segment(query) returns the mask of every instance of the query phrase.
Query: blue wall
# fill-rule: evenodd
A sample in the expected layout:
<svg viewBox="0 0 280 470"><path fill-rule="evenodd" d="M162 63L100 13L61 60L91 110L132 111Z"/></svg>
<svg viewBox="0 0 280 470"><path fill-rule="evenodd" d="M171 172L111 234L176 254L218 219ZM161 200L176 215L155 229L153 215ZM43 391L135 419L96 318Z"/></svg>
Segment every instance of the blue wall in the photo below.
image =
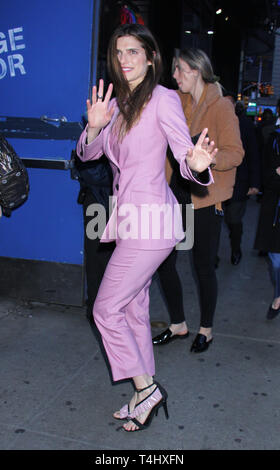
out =
<svg viewBox="0 0 280 470"><path fill-rule="evenodd" d="M4 120L6 116L39 118L43 115L53 118L65 116L69 122L80 122L85 112L85 104L88 93L91 73L95 77L96 57L92 60L92 50L96 50L96 43L92 44L92 37L97 38L99 3L92 0L29 0L25 3L21 0L7 1L1 7L0 30L0 94L1 98L0 119ZM79 184L70 178L70 171L29 168L31 190L28 201L21 207L14 211L11 218L1 217L0 222L0 256L79 264L83 264L83 232L82 207L77 204ZM15 138L7 138L21 158L56 159L69 160L76 144L75 140L47 140Z"/></svg>

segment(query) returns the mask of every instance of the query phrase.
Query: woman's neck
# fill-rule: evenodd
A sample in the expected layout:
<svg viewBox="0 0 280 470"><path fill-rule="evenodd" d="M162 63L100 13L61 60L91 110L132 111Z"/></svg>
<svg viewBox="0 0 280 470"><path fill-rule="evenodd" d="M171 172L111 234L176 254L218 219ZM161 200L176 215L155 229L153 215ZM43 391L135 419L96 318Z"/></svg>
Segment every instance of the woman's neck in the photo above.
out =
<svg viewBox="0 0 280 470"><path fill-rule="evenodd" d="M199 102L205 86L205 83L201 77L199 76L194 88L191 92L191 93L193 100L193 107L195 108L198 104Z"/></svg>

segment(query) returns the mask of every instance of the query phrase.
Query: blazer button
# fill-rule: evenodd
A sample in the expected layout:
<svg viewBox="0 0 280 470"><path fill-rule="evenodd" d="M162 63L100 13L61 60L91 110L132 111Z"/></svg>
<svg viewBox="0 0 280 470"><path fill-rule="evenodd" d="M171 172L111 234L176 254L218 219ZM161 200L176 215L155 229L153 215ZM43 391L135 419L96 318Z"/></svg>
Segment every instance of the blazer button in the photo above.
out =
<svg viewBox="0 0 280 470"><path fill-rule="evenodd" d="M117 191L118 189L119 191L119 185L117 183L115 187Z"/></svg>

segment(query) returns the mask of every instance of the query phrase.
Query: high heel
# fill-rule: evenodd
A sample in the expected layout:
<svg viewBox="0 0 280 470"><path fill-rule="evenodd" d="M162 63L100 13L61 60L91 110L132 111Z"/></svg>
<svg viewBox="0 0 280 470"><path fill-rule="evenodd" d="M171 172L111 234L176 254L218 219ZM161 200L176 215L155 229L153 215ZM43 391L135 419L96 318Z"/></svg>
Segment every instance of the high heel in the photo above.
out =
<svg viewBox="0 0 280 470"><path fill-rule="evenodd" d="M165 413L166 419L170 418L169 417L167 405L167 399L168 395L164 388L159 384L160 383L155 382L149 386L141 390L137 390L137 393L140 393L153 385L156 385L156 387L148 396L135 406L134 410L127 417L128 420L133 422L137 427L138 429L131 431L123 427L124 430L128 432L133 432L143 430L150 426L154 416L157 416L159 409L163 406ZM142 423L136 418L148 410L151 409L144 423ZM155 403L153 406L153 401Z"/></svg>
<svg viewBox="0 0 280 470"><path fill-rule="evenodd" d="M162 406L163 406L166 418L167 419L169 419L169 415L167 405L166 399L164 402L163 400ZM157 408L156 412L156 416L157 416L158 410Z"/></svg>

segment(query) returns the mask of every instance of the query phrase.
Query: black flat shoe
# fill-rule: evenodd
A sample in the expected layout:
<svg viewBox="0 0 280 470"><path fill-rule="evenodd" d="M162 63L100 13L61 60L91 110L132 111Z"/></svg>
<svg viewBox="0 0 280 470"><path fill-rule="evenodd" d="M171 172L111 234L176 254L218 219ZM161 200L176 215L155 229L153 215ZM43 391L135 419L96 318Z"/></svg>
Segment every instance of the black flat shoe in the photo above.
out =
<svg viewBox="0 0 280 470"><path fill-rule="evenodd" d="M242 256L242 255L241 251L233 251L231 257L231 263L234 265L238 265L241 260Z"/></svg>
<svg viewBox="0 0 280 470"><path fill-rule="evenodd" d="M213 337L211 340L207 341L207 337L205 335L198 333L191 347L190 351L192 352L196 352L196 353L205 351L206 350L207 350L210 344L213 340Z"/></svg>
<svg viewBox="0 0 280 470"><path fill-rule="evenodd" d="M183 339L188 337L189 335L189 331L185 334L181 335L175 334L174 336L172 332L168 327L168 329L164 331L160 334L152 339L153 345L160 345L167 344L177 339Z"/></svg>
<svg viewBox="0 0 280 470"><path fill-rule="evenodd" d="M270 320L275 318L280 312L280 307L277 309L273 309L271 304L270 306L267 313L266 318Z"/></svg>

